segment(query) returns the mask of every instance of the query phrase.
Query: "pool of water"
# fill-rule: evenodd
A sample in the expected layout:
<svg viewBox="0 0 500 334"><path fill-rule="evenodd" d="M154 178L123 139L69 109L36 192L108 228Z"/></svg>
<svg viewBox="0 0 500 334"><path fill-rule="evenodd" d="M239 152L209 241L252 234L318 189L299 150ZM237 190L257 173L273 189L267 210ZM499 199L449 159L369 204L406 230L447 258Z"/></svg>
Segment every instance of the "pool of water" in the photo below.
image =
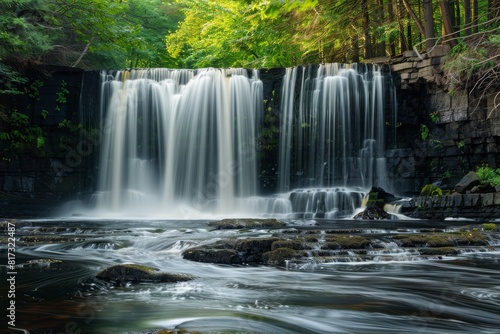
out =
<svg viewBox="0 0 500 334"><path fill-rule="evenodd" d="M360 262L303 263L294 267L234 266L194 262L182 259L182 252L188 248L224 238L270 236L274 231L264 229L234 230L212 230L205 220L176 221L158 220L79 218L21 220L16 225L16 273L15 298L7 298L10 284L1 284L1 297L3 306L15 299L15 327L5 324L1 332L58 333L133 333L169 329L183 329L209 333L499 333L500 329L500 255L498 249L464 252L456 256L433 258L404 257ZM156 267L162 271L195 275L198 279L177 283L148 283L116 286L95 278L96 273L108 266L121 263L134 263ZM297 228L357 228L369 233L387 233L431 227L459 228L469 222L455 221L437 222L413 221L363 222L346 220L286 221ZM7 245L1 243L2 273L9 273L6 259Z"/></svg>

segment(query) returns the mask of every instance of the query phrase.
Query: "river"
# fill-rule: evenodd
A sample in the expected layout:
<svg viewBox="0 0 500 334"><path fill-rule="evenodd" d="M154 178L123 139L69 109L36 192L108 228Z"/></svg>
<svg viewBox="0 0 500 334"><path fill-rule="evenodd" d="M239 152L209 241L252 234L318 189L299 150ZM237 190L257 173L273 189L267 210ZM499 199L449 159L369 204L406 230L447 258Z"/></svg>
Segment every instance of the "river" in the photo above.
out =
<svg viewBox="0 0 500 334"><path fill-rule="evenodd" d="M242 238L271 235L274 231L263 229L233 230L211 230L205 220L173 221L169 220L107 219L72 218L18 220L16 224L16 247L15 328L6 329L10 333L19 333L21 329L35 333L153 333L161 329L211 333L500 333L500 243L498 237L488 249L464 251L457 255L428 258L393 249L366 261L317 263L313 261L282 267L240 265L234 266L194 262L182 258L182 252L190 247L226 238ZM195 280L176 283L145 283L116 286L95 278L96 273L108 266L122 263L133 263L151 266L166 272L185 273L197 276ZM437 222L415 221L362 222L349 220L285 220L290 226L300 229L317 228L357 228L366 233L391 233L435 226L442 228L458 228L471 222L457 221ZM8 286L2 283L2 303L7 302ZM1 244L1 254L7 253L7 245ZM3 273L9 269L2 263Z"/></svg>

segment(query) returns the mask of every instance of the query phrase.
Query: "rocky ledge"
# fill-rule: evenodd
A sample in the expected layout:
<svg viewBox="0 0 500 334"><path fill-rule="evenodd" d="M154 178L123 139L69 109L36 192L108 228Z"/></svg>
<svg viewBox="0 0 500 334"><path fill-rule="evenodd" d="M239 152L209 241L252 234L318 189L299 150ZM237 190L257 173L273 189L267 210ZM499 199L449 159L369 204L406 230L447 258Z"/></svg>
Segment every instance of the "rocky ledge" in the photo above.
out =
<svg viewBox="0 0 500 334"><path fill-rule="evenodd" d="M500 186L493 187L492 185L482 182L479 176L475 172L469 171L451 190L443 190L434 184L429 184L424 186L419 196L406 201L400 202L401 206L401 213L413 218L442 220L448 218L464 218L487 221L500 218Z"/></svg>
<svg viewBox="0 0 500 334"><path fill-rule="evenodd" d="M293 227L269 230L270 236L262 237L235 238L220 240L191 248L183 252L183 258L194 261L222 264L241 265L245 264L281 266L300 266L306 263L343 262L360 262L382 260L395 260L402 256L406 257L438 259L443 256L456 255L462 252L480 251L488 251L500 249L500 234L495 223L477 225L471 225L455 230L449 230L434 228L426 228L418 229L409 233L394 233L383 231L376 233L362 229L333 229L299 228Z"/></svg>

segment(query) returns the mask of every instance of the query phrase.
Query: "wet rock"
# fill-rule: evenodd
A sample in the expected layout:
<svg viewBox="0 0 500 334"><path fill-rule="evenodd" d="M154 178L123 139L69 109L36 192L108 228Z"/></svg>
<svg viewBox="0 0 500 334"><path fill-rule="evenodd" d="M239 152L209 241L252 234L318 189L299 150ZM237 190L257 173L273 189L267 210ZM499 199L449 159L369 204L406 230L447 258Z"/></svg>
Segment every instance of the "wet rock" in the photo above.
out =
<svg viewBox="0 0 500 334"><path fill-rule="evenodd" d="M312 249L306 245L304 240L280 240L273 242L271 249L274 250L281 248L287 248L297 250ZM316 242L319 240L315 238L311 241Z"/></svg>
<svg viewBox="0 0 500 334"><path fill-rule="evenodd" d="M236 250L231 249L209 248L202 247L191 248L183 252L183 258L193 261L200 262L210 263L227 264L242 264L243 261L239 254Z"/></svg>
<svg viewBox="0 0 500 334"><path fill-rule="evenodd" d="M368 207L361 212L355 215L353 218L354 219L372 220L389 219L391 218L391 215L381 208L377 206L371 206L373 207Z"/></svg>
<svg viewBox="0 0 500 334"><path fill-rule="evenodd" d="M19 241L19 244L32 246L33 245L52 244L65 243L82 241L86 240L86 237L77 236L79 237L72 236L50 235L30 235L28 236L22 236Z"/></svg>
<svg viewBox="0 0 500 334"><path fill-rule="evenodd" d="M369 194L376 195L376 198L377 202L380 202L382 206L388 203L396 201L399 198L396 198L393 194L386 192L383 188L379 187L372 187L369 193ZM370 201L370 197L369 195L369 199Z"/></svg>
<svg viewBox="0 0 500 334"><path fill-rule="evenodd" d="M276 219L253 219L247 218L249 219L226 219L219 221L209 223L208 226L213 227L217 229L233 229L256 228L279 228L286 227L286 224Z"/></svg>
<svg viewBox="0 0 500 334"><path fill-rule="evenodd" d="M454 241L450 238L448 234L418 234L408 235L405 234L401 235L394 235L390 237L395 240L399 247L447 247L454 246Z"/></svg>
<svg viewBox="0 0 500 334"><path fill-rule="evenodd" d="M395 196L387 192L383 189L379 187L373 187L370 191L367 196L366 208L361 212L357 214L352 218L357 219L372 220L385 219L390 219L391 215L389 214L383 209L385 204L392 202L396 200Z"/></svg>
<svg viewBox="0 0 500 334"><path fill-rule="evenodd" d="M196 278L196 277L188 274L178 273L172 273L160 272L159 269L141 265L133 264L119 264L105 269L95 275L97 278L111 282L118 285L122 285L128 282L136 283L149 282L177 282L188 281Z"/></svg>
<svg viewBox="0 0 500 334"><path fill-rule="evenodd" d="M221 241L208 245L204 245L191 248L183 252L183 258L199 262L232 264L253 263L262 263L262 254L271 250L272 244L281 239L274 237L269 238L256 238L240 239L228 241Z"/></svg>
<svg viewBox="0 0 500 334"><path fill-rule="evenodd" d="M340 235L336 236L328 236L326 240L326 244L321 249L360 249L367 248L370 244L370 240L364 237L355 235Z"/></svg>
<svg viewBox="0 0 500 334"><path fill-rule="evenodd" d="M300 258L304 256L304 254L295 250L288 248L278 248L278 249L264 253L263 256L263 263L265 264L279 266L284 266L287 260L292 260L296 258Z"/></svg>
<svg viewBox="0 0 500 334"><path fill-rule="evenodd" d="M471 171L463 177L454 187L455 191L459 192L460 193L464 193L469 190L471 190L474 186L478 186L480 184L480 180L478 175L475 172Z"/></svg>
<svg viewBox="0 0 500 334"><path fill-rule="evenodd" d="M422 255L433 256L431 255L438 256L455 255L459 254L459 252L456 248L452 247L437 247L435 248L423 248L419 249L420 254Z"/></svg>

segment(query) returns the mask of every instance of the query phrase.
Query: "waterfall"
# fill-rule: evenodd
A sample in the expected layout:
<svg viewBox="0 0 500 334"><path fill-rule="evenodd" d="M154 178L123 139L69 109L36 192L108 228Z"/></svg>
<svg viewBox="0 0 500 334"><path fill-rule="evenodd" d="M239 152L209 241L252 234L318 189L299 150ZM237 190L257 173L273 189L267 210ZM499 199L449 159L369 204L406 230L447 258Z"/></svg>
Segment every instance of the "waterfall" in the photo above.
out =
<svg viewBox="0 0 500 334"><path fill-rule="evenodd" d="M256 130L262 111L262 85L256 70L250 78L245 70L220 70L214 69L182 70L151 69L147 70L121 71L105 76L103 87L104 112L103 141L101 151L98 185L99 191L93 196L97 210L126 213L155 213L184 218L191 213L185 210L195 210L208 214L213 214L229 212L238 198L256 195Z"/></svg>
<svg viewBox="0 0 500 334"><path fill-rule="evenodd" d="M390 85L378 66L325 64L317 66L288 68L284 70L280 99L280 119L276 195L264 197L259 194L260 158L264 152L259 149L259 137L262 133L264 114L264 85L259 76L259 71L242 69L210 69L188 70L154 69L102 72L101 113L103 123L97 191L93 197L94 208L99 212L146 215L155 214L164 217L179 218L206 217L212 215L291 216L336 218L347 216L359 207L367 190L376 185L390 190L385 161L385 136L387 99L395 98L393 92L385 92Z"/></svg>
<svg viewBox="0 0 500 334"><path fill-rule="evenodd" d="M389 189L391 186L388 180L385 155L385 95L393 96L392 92L386 92L388 85L385 77L378 66L369 66L334 64L324 64L317 67L307 67L287 69L284 79L282 94L279 160L279 192L292 192L291 197L293 211L312 214L319 213L323 216L334 217L339 213L346 214L360 204L360 197L374 185ZM335 201L327 198L343 198Z"/></svg>

